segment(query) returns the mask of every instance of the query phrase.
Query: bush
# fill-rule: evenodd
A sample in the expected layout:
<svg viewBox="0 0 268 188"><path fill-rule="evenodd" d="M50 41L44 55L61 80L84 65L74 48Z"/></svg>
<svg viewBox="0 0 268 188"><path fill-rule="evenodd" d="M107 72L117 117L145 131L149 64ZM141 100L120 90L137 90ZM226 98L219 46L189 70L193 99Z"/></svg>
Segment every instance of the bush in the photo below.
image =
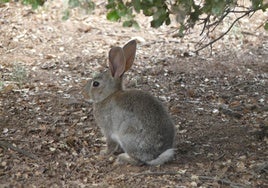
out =
<svg viewBox="0 0 268 188"><path fill-rule="evenodd" d="M226 16L231 13L244 13L245 15L249 15L259 10L265 11L268 7L268 0L265 4L262 0L251 0L251 5L248 7L244 7L239 4L237 0L228 0L224 1L220 0L202 0L198 1L190 0L175 0L171 1L161 0L132 0L128 1L118 0L108 0L108 3L106 7L108 10L107 19L114 21L118 21L123 20L123 25L128 26L132 26L131 23L136 24L134 12L142 13L146 16L152 16L151 26L157 28L164 24L169 25L171 21L170 20L170 15L172 14L176 15L176 19L181 25L180 33L184 31L195 26L197 22L202 22L205 28L208 24L213 25L223 21ZM268 28L268 24L266 20L265 26L266 30Z"/></svg>

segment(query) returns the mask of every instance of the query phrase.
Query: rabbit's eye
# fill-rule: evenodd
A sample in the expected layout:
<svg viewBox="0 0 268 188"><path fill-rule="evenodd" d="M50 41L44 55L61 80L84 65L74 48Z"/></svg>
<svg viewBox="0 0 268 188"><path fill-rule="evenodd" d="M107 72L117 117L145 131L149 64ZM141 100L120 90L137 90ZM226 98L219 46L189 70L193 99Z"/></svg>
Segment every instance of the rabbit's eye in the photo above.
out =
<svg viewBox="0 0 268 188"><path fill-rule="evenodd" d="M92 85L94 86L92 87L98 87L100 83L96 81L94 81Z"/></svg>

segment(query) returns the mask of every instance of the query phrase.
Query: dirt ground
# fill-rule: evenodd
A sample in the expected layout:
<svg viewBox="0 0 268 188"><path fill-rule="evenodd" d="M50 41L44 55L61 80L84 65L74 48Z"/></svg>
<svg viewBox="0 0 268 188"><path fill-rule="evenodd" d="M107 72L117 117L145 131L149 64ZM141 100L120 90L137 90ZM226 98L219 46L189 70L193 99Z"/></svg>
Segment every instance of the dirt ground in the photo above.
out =
<svg viewBox="0 0 268 188"><path fill-rule="evenodd" d="M97 3L97 7L93 14L87 15L78 10L73 10L69 20L62 21L63 4L48 1L42 8L35 11L18 3L3 4L0 8L0 169L0 187L261 187L268 187L268 105L267 101L268 87L268 33L258 27L268 14L255 15L250 19L245 19L211 49L202 50L199 55L187 56L201 38L198 29L182 39L173 37L176 30L176 24L155 29L150 28L147 18L140 17L141 29L123 28L120 23L108 22L105 17L104 1ZM98 153L106 145L92 115L92 104L85 102L80 92L83 86L93 73L103 64L107 63L107 53L111 46L124 44L135 37L139 42L135 64L126 77L126 87L147 90L157 97L166 105L174 120L176 127L176 155L174 160L167 164L155 167L145 166L115 165L115 156L102 157Z"/></svg>

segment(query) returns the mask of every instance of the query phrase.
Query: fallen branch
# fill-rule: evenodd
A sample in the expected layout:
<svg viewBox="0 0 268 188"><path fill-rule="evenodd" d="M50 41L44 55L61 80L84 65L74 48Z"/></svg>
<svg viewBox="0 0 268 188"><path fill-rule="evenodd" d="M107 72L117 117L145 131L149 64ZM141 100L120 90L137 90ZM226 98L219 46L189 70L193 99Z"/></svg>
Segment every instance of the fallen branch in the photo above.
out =
<svg viewBox="0 0 268 188"><path fill-rule="evenodd" d="M4 148L2 149L6 149L8 148L19 153L24 155L32 159L38 159L38 157L31 153L27 151L21 149L17 147L16 147L8 142L4 141L0 141L0 147Z"/></svg>

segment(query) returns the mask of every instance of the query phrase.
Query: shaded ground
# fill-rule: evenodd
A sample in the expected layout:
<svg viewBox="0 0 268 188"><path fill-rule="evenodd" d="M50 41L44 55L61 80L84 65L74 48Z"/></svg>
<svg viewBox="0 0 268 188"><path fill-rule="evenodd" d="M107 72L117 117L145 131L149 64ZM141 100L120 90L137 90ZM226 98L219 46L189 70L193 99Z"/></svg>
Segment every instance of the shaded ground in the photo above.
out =
<svg viewBox="0 0 268 188"><path fill-rule="evenodd" d="M198 38L197 33L184 39L171 38L174 30L165 27L155 30L147 27L148 20L144 20L141 30L122 28L120 24L108 22L101 8L89 16L82 16L75 12L71 19L65 22L61 20L62 12L61 5L54 4L34 12L28 7L13 3L0 7L0 76L0 183L2 187L139 187L268 187L268 141L267 137L268 127L267 81L268 75L268 34L257 29L254 25L243 34L244 28L237 29L214 47L213 54L205 50L199 56L185 57L181 55L193 47ZM171 163L159 167L114 165L115 156L103 157L98 153L105 144L92 116L92 106L83 100L80 91L85 82L100 65L107 62L107 52L112 45L122 45L133 37L139 40L136 64L127 76L126 86L149 91L165 103L173 117L177 128L176 141L177 155Z"/></svg>

